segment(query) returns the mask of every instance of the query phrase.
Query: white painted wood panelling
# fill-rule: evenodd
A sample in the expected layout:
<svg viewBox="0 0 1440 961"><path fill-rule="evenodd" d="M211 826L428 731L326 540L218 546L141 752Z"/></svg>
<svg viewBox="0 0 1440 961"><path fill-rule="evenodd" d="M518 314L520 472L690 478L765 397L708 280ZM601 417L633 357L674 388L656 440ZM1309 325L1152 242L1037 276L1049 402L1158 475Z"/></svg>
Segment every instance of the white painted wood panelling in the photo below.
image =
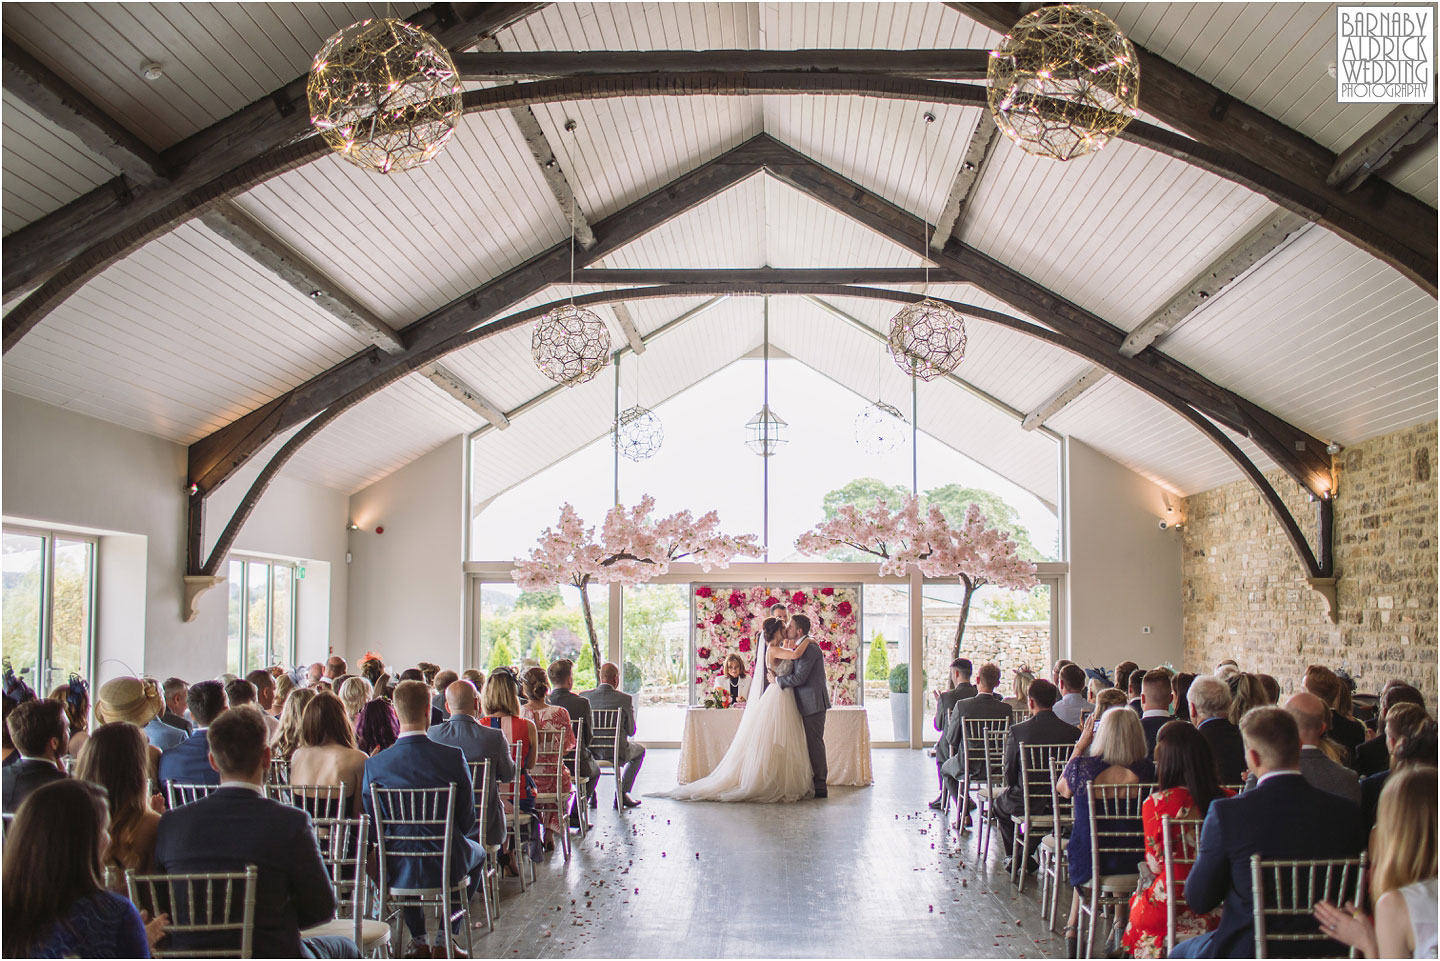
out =
<svg viewBox="0 0 1440 961"><path fill-rule="evenodd" d="M191 443L366 347L351 330L194 221L129 256L80 289L4 357L6 388L73 410L182 443Z"/></svg>
<svg viewBox="0 0 1440 961"><path fill-rule="evenodd" d="M2 21L7 38L18 42L98 106L156 149L162 149L261 98L308 71L315 54L330 35L361 18L386 15L386 3L25 3L5 3ZM160 81L147 81L141 73L143 65L158 62L165 71ZM420 4L393 4L394 16L409 16Z"/></svg>
<svg viewBox="0 0 1440 961"><path fill-rule="evenodd" d="M496 35L504 50L660 50L749 49L760 46L759 5L754 3L600 3L579 2L552 4Z"/></svg>
<svg viewBox="0 0 1440 961"><path fill-rule="evenodd" d="M759 267L765 265L766 207L768 192L763 175L758 173L620 248L597 263L597 267L638 269L692 267L719 268Z"/></svg>
<svg viewBox="0 0 1440 961"><path fill-rule="evenodd" d="M767 176L764 180L765 258L767 265L778 268L829 267L922 267L927 261L920 256L921 238L917 235L914 245L907 248L835 211L796 189Z"/></svg>
<svg viewBox="0 0 1440 961"><path fill-rule="evenodd" d="M1398 273L1323 230L1311 230L1207 305L1201 313L1162 342L1164 351L1207 377L1320 438L1350 444L1437 417L1436 303Z"/></svg>
<svg viewBox="0 0 1440 961"><path fill-rule="evenodd" d="M1428 143L1417 146L1412 154L1381 175L1399 188L1414 195L1433 207L1437 205L1437 142L1432 138Z"/></svg>
<svg viewBox="0 0 1440 961"><path fill-rule="evenodd" d="M955 49L990 48L1000 35L939 3L873 3L762 2L758 4L761 40L765 49L845 48L852 49Z"/></svg>
<svg viewBox="0 0 1440 961"><path fill-rule="evenodd" d="M40 218L113 178L118 171L106 161L84 148L74 136L58 128L5 91L0 119L3 123L3 176L0 180L3 194L3 232L7 234Z"/></svg>

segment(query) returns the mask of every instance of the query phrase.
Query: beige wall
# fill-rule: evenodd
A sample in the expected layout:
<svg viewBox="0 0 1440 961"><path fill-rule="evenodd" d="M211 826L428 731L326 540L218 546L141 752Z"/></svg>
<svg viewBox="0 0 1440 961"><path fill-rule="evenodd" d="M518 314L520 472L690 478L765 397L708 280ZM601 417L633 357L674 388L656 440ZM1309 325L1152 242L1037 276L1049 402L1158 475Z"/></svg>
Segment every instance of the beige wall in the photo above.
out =
<svg viewBox="0 0 1440 961"><path fill-rule="evenodd" d="M1403 678L1435 698L1437 659L1436 622L1437 449L1435 421L1370 440L1342 452L1335 510L1334 550L1339 579L1339 624L1331 624L1324 600L1307 586L1303 569L1279 525L1250 484L1237 483L1192 496L1185 501L1183 609L1186 665L1191 670L1210 670L1221 658L1234 657L1243 667L1274 675L1284 691L1294 690L1307 664L1318 663L1351 671L1363 691L1377 692L1389 678ZM1313 542L1315 507L1295 483L1277 472L1269 476Z"/></svg>

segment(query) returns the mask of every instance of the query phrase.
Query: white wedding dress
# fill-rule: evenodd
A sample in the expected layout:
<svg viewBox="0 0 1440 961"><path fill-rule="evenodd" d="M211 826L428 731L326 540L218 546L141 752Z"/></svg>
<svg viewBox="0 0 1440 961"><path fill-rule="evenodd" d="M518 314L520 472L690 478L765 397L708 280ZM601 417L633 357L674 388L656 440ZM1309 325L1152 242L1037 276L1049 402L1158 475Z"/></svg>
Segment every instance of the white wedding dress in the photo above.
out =
<svg viewBox="0 0 1440 961"><path fill-rule="evenodd" d="M813 776L802 719L797 708L793 691L770 682L759 698L746 706L734 740L718 765L708 776L653 796L682 800L770 803L795 801L813 796Z"/></svg>

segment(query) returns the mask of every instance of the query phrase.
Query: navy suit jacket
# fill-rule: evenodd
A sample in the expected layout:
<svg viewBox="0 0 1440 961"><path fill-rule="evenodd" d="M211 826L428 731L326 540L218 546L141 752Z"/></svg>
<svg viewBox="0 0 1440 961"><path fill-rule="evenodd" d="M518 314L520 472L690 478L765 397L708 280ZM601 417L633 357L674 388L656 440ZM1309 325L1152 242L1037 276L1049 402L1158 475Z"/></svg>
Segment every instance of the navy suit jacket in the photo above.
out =
<svg viewBox="0 0 1440 961"><path fill-rule="evenodd" d="M1217 765L1220 780L1223 785L1233 785L1241 783L1247 766L1242 736L1237 725L1224 718L1210 718L1201 723L1197 729L1205 738L1210 747Z"/></svg>
<svg viewBox="0 0 1440 961"><path fill-rule="evenodd" d="M503 843L506 827L498 784L514 780L515 769L504 734L499 730L483 726L474 718L467 715L456 714L450 716L444 723L430 727L427 732L430 739L438 743L460 748L467 762L479 762L487 760L491 761L491 783L488 798L487 820L484 826L486 843L496 845Z"/></svg>
<svg viewBox="0 0 1440 961"><path fill-rule="evenodd" d="M451 883L473 871L485 857L477 842L477 822L472 783L465 756L459 748L434 741L427 736L407 736L366 760L361 785L363 807L374 823L375 814L370 789L372 785L382 788L432 788L455 784L455 800L452 816ZM410 888L440 887L440 863L438 858L395 858L387 867L387 882L391 887ZM397 829L395 835L404 836L404 829Z"/></svg>
<svg viewBox="0 0 1440 961"><path fill-rule="evenodd" d="M227 787L162 815L156 842L155 863L157 873L234 872L252 864L258 867L253 955L262 958L301 958L300 930L333 919L337 905L308 812L263 797L246 787ZM236 946L238 939L227 934L171 935L169 949L182 951Z"/></svg>
<svg viewBox="0 0 1440 961"><path fill-rule="evenodd" d="M1141 722L1147 745L1147 756L1153 759L1156 742L1160 728L1176 718L1170 715L1162 716L1157 715L1149 717L1142 716Z"/></svg>
<svg viewBox="0 0 1440 961"><path fill-rule="evenodd" d="M208 757L208 729L200 729L177 745L162 753L158 768L158 779L162 785L170 782L217 785L221 782L218 772L210 765Z"/></svg>
<svg viewBox="0 0 1440 961"><path fill-rule="evenodd" d="M4 767L0 780L0 794L3 794L3 812L14 813L29 794L41 786L66 777L64 773L48 760L21 758L17 761Z"/></svg>
<svg viewBox="0 0 1440 961"><path fill-rule="evenodd" d="M1080 739L1080 728L1065 722L1048 709L1033 715L1030 719L1012 726L1006 739L1004 775L1006 787L1005 796L1013 811L1023 810L1024 800L1020 784L1022 759L1020 746L1028 744L1074 744Z"/></svg>
<svg viewBox="0 0 1440 961"><path fill-rule="evenodd" d="M1365 844L1357 805L1312 786L1299 774L1276 776L1237 796L1212 802L1203 824L1198 855L1185 884L1185 899L1191 910L1203 914L1223 904L1221 923L1212 936L1208 958L1254 958L1253 910L1250 857L1257 853L1268 859L1310 859L1357 857ZM1274 930L1315 930L1314 920L1306 916L1287 927L1278 922L1268 925ZM1300 957L1315 949L1301 942L1298 946Z"/></svg>

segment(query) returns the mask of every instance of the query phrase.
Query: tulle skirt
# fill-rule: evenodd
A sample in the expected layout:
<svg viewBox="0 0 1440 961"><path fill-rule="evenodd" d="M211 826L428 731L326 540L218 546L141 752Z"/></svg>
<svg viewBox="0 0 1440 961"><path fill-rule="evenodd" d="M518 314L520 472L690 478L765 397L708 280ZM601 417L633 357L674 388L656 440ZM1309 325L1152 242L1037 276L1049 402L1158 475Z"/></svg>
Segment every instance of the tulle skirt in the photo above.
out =
<svg viewBox="0 0 1440 961"><path fill-rule="evenodd" d="M706 777L653 796L682 800L770 803L796 801L813 795L813 777L803 723L792 691L770 683L759 698L746 707L732 744L716 768Z"/></svg>

